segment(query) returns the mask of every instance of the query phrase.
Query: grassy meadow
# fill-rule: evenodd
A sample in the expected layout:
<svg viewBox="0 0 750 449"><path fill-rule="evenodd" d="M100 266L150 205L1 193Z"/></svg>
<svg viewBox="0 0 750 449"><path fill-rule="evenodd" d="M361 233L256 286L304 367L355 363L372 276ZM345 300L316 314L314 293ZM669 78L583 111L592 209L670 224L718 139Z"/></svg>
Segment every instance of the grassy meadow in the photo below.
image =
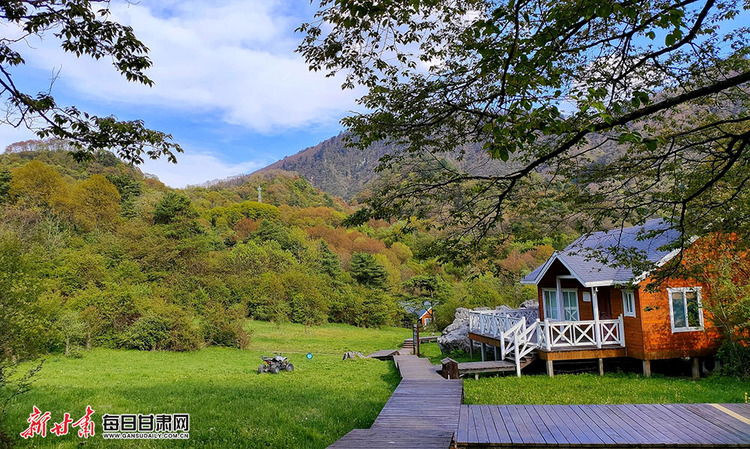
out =
<svg viewBox="0 0 750 449"><path fill-rule="evenodd" d="M353 429L369 427L397 385L400 379L392 363L373 360L342 361L343 352L351 350L367 353L379 349L396 347L410 334L408 330L395 328L361 329L346 325L327 325L312 328L293 324L277 325L253 320L247 326L254 332L251 347L246 350L211 347L198 351L184 353L97 349L87 352L80 359L52 356L48 358L31 391L17 399L11 406L5 420L5 431L15 437L20 447L50 447L71 448L83 443L88 447L182 447L323 448ZM131 440L127 441L103 440L101 436L101 416L106 413L181 413L190 413L191 422L190 439L186 441ZM53 413L49 424L61 420L63 412L69 412L74 420L82 415L88 404L93 408L97 435L87 440L79 439L74 430L64 437L50 436L24 441L17 435L27 427L26 421L33 406ZM295 372L257 375L261 355L271 355L275 351L282 351L295 366ZM310 362L305 356L308 351L314 355Z"/></svg>
<svg viewBox="0 0 750 449"><path fill-rule="evenodd" d="M656 375L646 379L642 375L629 373L608 373L601 377L596 373L558 375L551 379L544 374L526 375L518 378L513 375L500 377L482 377L478 380L467 380L464 384L466 404L613 404L636 403L729 403L744 402L745 392L750 392L750 382L730 377L712 376L695 381L682 377Z"/></svg>
<svg viewBox="0 0 750 449"><path fill-rule="evenodd" d="M685 377L659 375L655 373L650 379L635 373L611 372L602 377L595 373L571 374L559 374L551 379L544 374L525 374L520 378L516 378L514 372L503 375L482 375L478 381L468 377L464 382L465 404L613 404L636 403L730 403L743 402L746 392L750 392L750 381L736 378L714 375L695 381ZM426 344L421 347L422 355L428 358L437 365L444 356L436 344ZM458 354L452 357L459 362L481 359L476 353L474 359L470 359L468 354Z"/></svg>
<svg viewBox="0 0 750 449"><path fill-rule="evenodd" d="M16 399L10 407L4 423L6 432L16 438L19 447L72 448L83 444L87 447L177 447L324 448L354 428L369 428L401 378L392 363L373 360L341 360L345 351L372 352L379 349L395 348L411 334L409 330L396 328L364 329L338 324L310 327L294 324L277 325L253 320L246 327L252 331L252 344L247 350L212 347L193 352L148 351L96 349L84 353L82 358L48 357L30 392ZM678 377L655 376L649 379L630 373L609 373L603 377L593 374L559 375L552 379L544 375L504 376L483 376L477 381L468 378L464 383L466 404L517 404L742 402L746 391L750 391L750 382L732 378L714 376L696 381ZM190 439L185 441L131 440L102 440L101 416L106 413L189 413L191 420ZM27 427L26 421L33 406L52 413L49 428L67 412L76 420L89 404L93 408L97 435L87 440L78 438L74 429L65 437L50 436L24 441L17 435ZM280 351L296 365L293 373L256 374L261 355L269 355ZM442 356L436 343L422 345L422 353L437 364ZM309 362L305 356L309 351L314 355Z"/></svg>

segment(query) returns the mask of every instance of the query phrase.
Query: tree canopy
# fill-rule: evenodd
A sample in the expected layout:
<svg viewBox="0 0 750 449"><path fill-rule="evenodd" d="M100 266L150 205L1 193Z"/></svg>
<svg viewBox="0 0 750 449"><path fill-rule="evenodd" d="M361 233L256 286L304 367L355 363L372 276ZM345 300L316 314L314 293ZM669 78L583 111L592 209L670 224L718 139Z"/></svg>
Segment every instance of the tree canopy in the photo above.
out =
<svg viewBox="0 0 750 449"><path fill-rule="evenodd" d="M365 87L360 102L367 112L346 117L342 122L353 132L349 143L362 148L379 141L394 144L399 149L381 159L380 169L398 175L370 198L367 208L354 217L354 222L375 218L439 215L448 233L447 247L458 253L500 230L514 209L538 210L554 199L562 200L594 226L640 222L656 215L672 220L685 237L717 231L748 232L750 161L750 69L747 1L673 1L517 0L322 0L315 20L298 28L305 35L299 50L313 70L346 74L343 88ZM476 173L440 162L442 152L460 152L465 143L481 144L489 157L507 162L503 171ZM554 212L539 217L554 222L563 218Z"/></svg>
<svg viewBox="0 0 750 449"><path fill-rule="evenodd" d="M14 70L25 63L24 53L34 51L28 40L33 36L43 37L51 34L59 40L62 51L98 59L109 57L116 70L128 80L150 86L154 82L143 72L153 64L147 55L148 49L135 35L132 28L110 20L109 1L100 0L22 1L0 1L0 21L7 33L0 39L0 96L6 108L0 123L16 127L24 126L35 131L41 138L60 138L70 143L72 153L78 160L89 158L99 150L113 150L125 161L137 164L142 163L145 157L153 158L165 157L172 162L176 162L175 154L182 151L169 134L149 129L139 120L123 121L112 116L100 117L80 110L74 106L59 106L49 91L36 93L24 92L14 80Z"/></svg>

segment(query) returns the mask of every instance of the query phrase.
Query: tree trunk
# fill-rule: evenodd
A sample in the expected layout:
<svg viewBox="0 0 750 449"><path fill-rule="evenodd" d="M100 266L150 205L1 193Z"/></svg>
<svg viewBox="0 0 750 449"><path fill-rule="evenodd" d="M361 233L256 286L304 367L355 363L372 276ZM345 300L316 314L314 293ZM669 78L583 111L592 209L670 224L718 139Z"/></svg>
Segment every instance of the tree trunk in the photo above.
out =
<svg viewBox="0 0 750 449"><path fill-rule="evenodd" d="M69 354L70 342L70 338L68 337L66 337L65 348L65 355L68 356Z"/></svg>
<svg viewBox="0 0 750 449"><path fill-rule="evenodd" d="M91 350L91 331L88 331L87 333L86 350L89 351Z"/></svg>

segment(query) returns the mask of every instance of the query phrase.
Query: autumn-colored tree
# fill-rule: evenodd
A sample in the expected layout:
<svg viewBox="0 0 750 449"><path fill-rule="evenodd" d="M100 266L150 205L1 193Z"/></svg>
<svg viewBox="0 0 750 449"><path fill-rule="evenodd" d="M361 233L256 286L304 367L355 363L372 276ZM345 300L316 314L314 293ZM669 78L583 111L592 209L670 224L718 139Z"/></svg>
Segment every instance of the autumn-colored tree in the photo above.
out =
<svg viewBox="0 0 750 449"><path fill-rule="evenodd" d="M681 265L687 272L683 275L695 279L707 287L702 296L703 307L709 312L711 321L720 331L724 340L719 352L723 372L730 375L750 377L750 259L747 244L736 235L721 235L715 234L696 241L684 254Z"/></svg>
<svg viewBox="0 0 750 449"><path fill-rule="evenodd" d="M111 229L119 217L121 209L121 198L116 187L102 175L93 175L80 183L73 189L73 197L75 201L74 217L77 224L84 230L89 231L95 229Z"/></svg>
<svg viewBox="0 0 750 449"><path fill-rule="evenodd" d="M22 167L15 170L12 174L12 179L10 182L9 194L13 198L21 205L25 207L37 207L48 210L52 208L55 196L60 194L66 187L64 179L61 175L55 168L36 160L32 160Z"/></svg>

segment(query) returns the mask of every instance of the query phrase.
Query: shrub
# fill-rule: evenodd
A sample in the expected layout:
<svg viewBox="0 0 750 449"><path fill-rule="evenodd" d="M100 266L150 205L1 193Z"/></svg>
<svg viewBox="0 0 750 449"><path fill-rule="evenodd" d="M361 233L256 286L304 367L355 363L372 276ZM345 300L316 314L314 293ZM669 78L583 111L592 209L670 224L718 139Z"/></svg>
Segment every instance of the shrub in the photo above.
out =
<svg viewBox="0 0 750 449"><path fill-rule="evenodd" d="M206 342L213 344L225 346L236 347L243 349L249 345L251 336L244 328L247 315L247 310L245 306L241 305L235 305L227 309L221 304L217 302L211 302L204 311L203 330Z"/></svg>
<svg viewBox="0 0 750 449"><path fill-rule="evenodd" d="M750 377L750 348L730 339L726 339L722 344L718 352L717 357L721 363L718 371L723 375L739 377Z"/></svg>
<svg viewBox="0 0 750 449"><path fill-rule="evenodd" d="M171 326L168 318L152 314L148 314L138 319L126 332L124 336L123 346L131 349L150 350L163 349L169 336Z"/></svg>

